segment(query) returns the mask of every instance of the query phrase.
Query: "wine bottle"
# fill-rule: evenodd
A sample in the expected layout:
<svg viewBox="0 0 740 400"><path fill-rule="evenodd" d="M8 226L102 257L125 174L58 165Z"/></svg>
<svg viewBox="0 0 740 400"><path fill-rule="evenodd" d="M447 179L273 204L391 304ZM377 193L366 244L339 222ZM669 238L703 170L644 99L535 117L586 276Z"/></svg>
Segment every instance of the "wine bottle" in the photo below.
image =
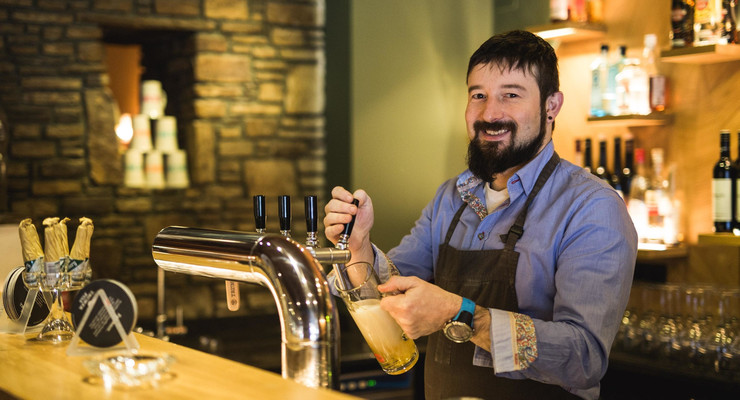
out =
<svg viewBox="0 0 740 400"><path fill-rule="evenodd" d="M644 45L642 59L642 63L649 79L649 103L650 111L659 112L666 110L667 88L667 80L666 76L660 73L658 69L657 62L658 56L656 55L657 47L657 36L654 34L646 34L644 38Z"/></svg>
<svg viewBox="0 0 740 400"><path fill-rule="evenodd" d="M732 222L735 218L734 206L736 191L734 181L736 178L735 168L730 159L730 131L724 129L720 131L720 157L713 169L712 190L712 209L715 232L732 232Z"/></svg>
<svg viewBox="0 0 740 400"><path fill-rule="evenodd" d="M621 170L622 172L621 155L621 137L614 137L613 158L613 166L612 173L610 177L610 184L619 194L624 199L624 188L623 184Z"/></svg>
<svg viewBox="0 0 740 400"><path fill-rule="evenodd" d="M689 46L692 46L694 41L694 2L690 0L672 0L671 23L671 39L672 47L677 48Z"/></svg>
<svg viewBox="0 0 740 400"><path fill-rule="evenodd" d="M577 139L576 138L575 143L574 164L580 167L584 167L584 157L582 149L582 141L581 139Z"/></svg>
<svg viewBox="0 0 740 400"><path fill-rule="evenodd" d="M594 170L592 162L592 157L591 142L592 142L590 138L586 138L584 141L584 160L583 165L584 169L590 173L592 173Z"/></svg>
<svg viewBox="0 0 740 400"><path fill-rule="evenodd" d="M737 43L738 40L736 18L736 4L737 0L723 0L722 5L722 14L720 38L720 44L726 44Z"/></svg>
<svg viewBox="0 0 740 400"><path fill-rule="evenodd" d="M625 198L628 201L630 197L630 189L631 185L632 177L634 173L634 142L633 137L629 136L624 140L625 146L625 162L624 167L619 172L622 183L622 187Z"/></svg>
<svg viewBox="0 0 740 400"><path fill-rule="evenodd" d="M594 173L597 177L603 180L608 184L611 184L611 175L607 168L607 142L605 138L601 138L599 142L599 161Z"/></svg>
<svg viewBox="0 0 740 400"><path fill-rule="evenodd" d="M740 230L740 202L738 198L740 195L740 190L737 189L740 187L740 182L738 182L740 179L740 129L737 133L738 141L738 158L734 161L733 166L734 166L736 175L734 180L735 184L734 210L734 223L733 230Z"/></svg>

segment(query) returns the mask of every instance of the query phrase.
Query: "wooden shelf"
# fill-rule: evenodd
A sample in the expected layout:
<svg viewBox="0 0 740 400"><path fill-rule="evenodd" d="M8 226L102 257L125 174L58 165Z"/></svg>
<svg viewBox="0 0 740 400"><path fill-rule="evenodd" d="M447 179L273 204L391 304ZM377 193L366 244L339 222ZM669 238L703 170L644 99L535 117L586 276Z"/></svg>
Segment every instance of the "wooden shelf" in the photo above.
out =
<svg viewBox="0 0 740 400"><path fill-rule="evenodd" d="M648 115L624 115L616 116L594 117L589 117L587 119L589 126L608 127L638 127L659 126L670 125L673 121L673 114L667 113L652 113Z"/></svg>
<svg viewBox="0 0 740 400"><path fill-rule="evenodd" d="M740 61L740 45L736 44L729 44L725 45L711 45L679 48L661 52L661 61L669 63L704 64L707 64L734 61Z"/></svg>
<svg viewBox="0 0 740 400"><path fill-rule="evenodd" d="M534 26L526 28L528 30L547 40L558 40L562 42L573 42L585 40L591 40L603 38L606 32L606 25L602 24L571 22L562 22L550 24Z"/></svg>
<svg viewBox="0 0 740 400"><path fill-rule="evenodd" d="M711 233L707 234L698 234L698 245L714 245L729 246L740 247L740 236L737 236L731 233Z"/></svg>
<svg viewBox="0 0 740 400"><path fill-rule="evenodd" d="M663 250L657 250L642 248L638 245L637 263L652 263L669 260L687 258L688 256L688 248L684 245L668 247Z"/></svg>

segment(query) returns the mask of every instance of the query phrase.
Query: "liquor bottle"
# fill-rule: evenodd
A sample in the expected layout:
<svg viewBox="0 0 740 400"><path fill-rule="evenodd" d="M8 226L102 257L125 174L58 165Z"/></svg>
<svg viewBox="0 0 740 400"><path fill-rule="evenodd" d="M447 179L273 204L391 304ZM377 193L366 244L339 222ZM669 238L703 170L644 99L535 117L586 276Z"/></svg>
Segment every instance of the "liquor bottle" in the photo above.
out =
<svg viewBox="0 0 740 400"><path fill-rule="evenodd" d="M630 187L630 198L628 204L628 211L637 232L638 238L640 242L645 242L647 237L648 221L648 212L645 200L648 189L648 179L647 172L645 165L644 149L640 148L636 148L634 152L635 170L632 176Z"/></svg>
<svg viewBox="0 0 740 400"><path fill-rule="evenodd" d="M734 180L735 184L734 211L734 217L733 232L736 232L736 230L740 230L740 200L737 198L740 198L740 190L737 189L740 188L740 129L737 133L738 141L738 151L739 149L738 157L733 163L736 175Z"/></svg>
<svg viewBox="0 0 740 400"><path fill-rule="evenodd" d="M723 0L722 5L722 14L720 38L719 39L720 44L737 43L738 41L736 18L736 6L737 0Z"/></svg>
<svg viewBox="0 0 740 400"><path fill-rule="evenodd" d="M657 36L654 34L646 34L644 38L644 45L642 59L642 64L644 69L648 76L649 82L649 106L651 111L659 112L665 110L666 104L667 78L659 72L656 64Z"/></svg>
<svg viewBox="0 0 740 400"><path fill-rule="evenodd" d="M568 0L550 0L550 18L551 22L563 22L568 20Z"/></svg>
<svg viewBox="0 0 740 400"><path fill-rule="evenodd" d="M622 71L624 67L626 58L626 46L620 45L618 53L611 62L608 67L607 88L605 96L608 100L609 108L608 113L612 115L619 115L617 107L617 74Z"/></svg>
<svg viewBox="0 0 740 400"><path fill-rule="evenodd" d="M604 21L603 4L603 0L587 0L586 6L587 10L587 18L588 22L593 23L603 23Z"/></svg>
<svg viewBox="0 0 740 400"><path fill-rule="evenodd" d="M610 177L610 184L619 194L624 199L624 189L622 176L621 171L622 171L621 156L621 137L614 137L613 156L613 166L612 173Z"/></svg>
<svg viewBox="0 0 740 400"><path fill-rule="evenodd" d="M671 209L668 182L665 178L663 168L664 160L662 148L654 148L650 151L653 170L648 181L648 189L645 195L645 202L648 213L648 222L647 241L655 243L664 243L664 223L666 215L671 214Z"/></svg>
<svg viewBox="0 0 740 400"><path fill-rule="evenodd" d="M599 141L599 161L594 173L597 177L604 181L608 184L611 184L611 175L607 168L607 143L606 139L602 137Z"/></svg>
<svg viewBox="0 0 740 400"><path fill-rule="evenodd" d="M604 95L606 94L608 70L607 60L609 47L605 44L601 44L600 53L594 60L591 65L591 80L590 116L601 117L606 115L610 108L608 105L604 104Z"/></svg>
<svg viewBox="0 0 740 400"><path fill-rule="evenodd" d="M582 149L582 143L581 139L577 139L576 138L575 143L574 164L580 167L584 167L584 157Z"/></svg>
<svg viewBox="0 0 740 400"><path fill-rule="evenodd" d="M569 0L568 3L569 20L577 22L587 22L587 13L586 0Z"/></svg>
<svg viewBox="0 0 740 400"><path fill-rule="evenodd" d="M629 202L630 195L630 191L631 183L634 172L634 141L631 136L627 136L624 141L625 145L625 163L624 167L620 172L620 177L622 182L622 186L625 198Z"/></svg>
<svg viewBox="0 0 740 400"><path fill-rule="evenodd" d="M592 142L590 138L586 138L584 141L584 160L583 165L584 169L590 173L592 173L594 170L592 162L592 147L591 142Z"/></svg>
<svg viewBox="0 0 740 400"><path fill-rule="evenodd" d="M694 39L694 0L672 0L671 25L671 42L673 48L685 47L693 45Z"/></svg>
<svg viewBox="0 0 740 400"><path fill-rule="evenodd" d="M714 232L732 232L732 222L735 218L734 212L735 188L734 181L736 178L736 171L730 159L730 134L729 130L720 130L720 157L713 169L712 190L712 207L714 226Z"/></svg>
<svg viewBox="0 0 740 400"><path fill-rule="evenodd" d="M718 43L720 31L721 11L717 6L715 0L696 0L694 8L694 21L696 34L694 41L694 45L705 45Z"/></svg>

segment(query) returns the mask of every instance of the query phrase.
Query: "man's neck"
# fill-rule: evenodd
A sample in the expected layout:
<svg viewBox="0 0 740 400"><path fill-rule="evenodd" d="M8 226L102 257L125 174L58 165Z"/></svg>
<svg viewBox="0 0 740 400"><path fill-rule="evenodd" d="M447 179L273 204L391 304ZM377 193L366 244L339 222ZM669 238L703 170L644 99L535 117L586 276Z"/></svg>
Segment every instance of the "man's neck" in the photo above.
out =
<svg viewBox="0 0 740 400"><path fill-rule="evenodd" d="M520 169L520 167L515 167L501 173L493 175L492 179L493 179L489 186L496 191L500 191L507 188L507 182L509 178L513 176L516 171Z"/></svg>

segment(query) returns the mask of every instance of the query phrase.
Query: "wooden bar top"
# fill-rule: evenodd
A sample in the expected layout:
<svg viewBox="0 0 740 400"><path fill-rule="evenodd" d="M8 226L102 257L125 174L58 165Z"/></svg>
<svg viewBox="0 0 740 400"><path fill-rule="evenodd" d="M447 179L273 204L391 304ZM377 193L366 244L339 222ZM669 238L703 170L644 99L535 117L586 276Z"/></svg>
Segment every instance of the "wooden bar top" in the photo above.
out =
<svg viewBox="0 0 740 400"><path fill-rule="evenodd" d="M167 378L161 380L157 387L137 388L125 388L115 387L108 391L83 365L83 361L96 356L70 356L66 354L67 344L56 345L27 339L22 335L0 333L0 399L13 398L34 399L242 399L309 400L313 399L346 400L357 398L340 392L321 388L309 388L270 372L140 334L134 334L140 346L139 354L164 352L176 357Z"/></svg>

